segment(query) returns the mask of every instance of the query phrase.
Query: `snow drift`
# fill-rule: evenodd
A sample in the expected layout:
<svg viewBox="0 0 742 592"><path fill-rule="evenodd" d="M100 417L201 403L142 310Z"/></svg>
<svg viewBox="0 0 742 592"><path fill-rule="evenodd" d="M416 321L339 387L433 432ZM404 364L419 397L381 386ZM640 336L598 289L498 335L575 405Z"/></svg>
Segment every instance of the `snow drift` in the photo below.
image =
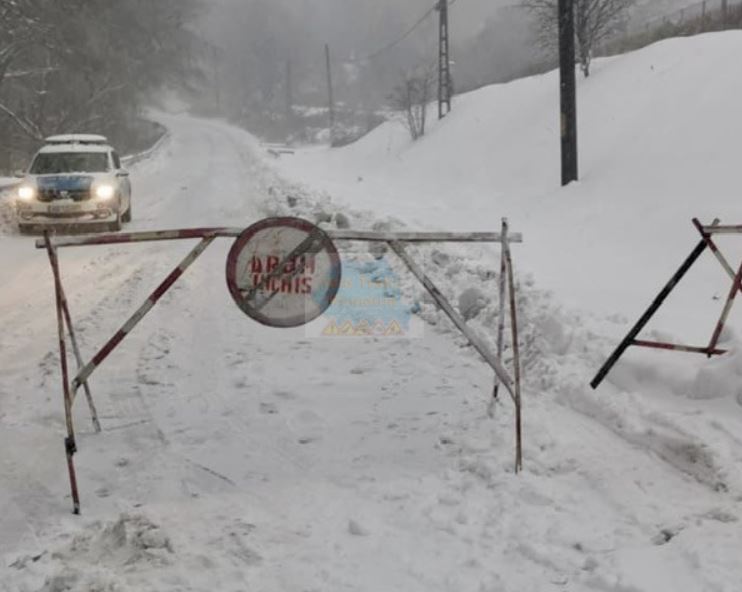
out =
<svg viewBox="0 0 742 592"><path fill-rule="evenodd" d="M390 123L347 150L310 150L279 161L289 183L261 162L253 137L226 125L184 117L167 118L170 140L132 173L140 198L134 229L249 222L269 213L291 213L339 226L390 228L399 225L492 230L505 215L526 240L514 250L525 357L525 472L512 474L512 407L505 401L488 414L493 377L411 282L401 286L412 309L428 322L423 340L314 339L302 331L275 332L246 322L222 286L226 244L215 246L130 338L94 383L105 434L80 434L79 474L85 494L83 518L68 516L53 320L46 263L21 236L1 236L0 260L10 272L0 291L5 330L0 336L0 438L4 454L0 504L0 589L11 592L214 590L503 591L738 592L742 474L739 353L717 360L632 351L597 394L586 383L627 325L696 242L689 216L737 218L734 150L741 131L736 102L742 76L734 67L742 36L730 33L662 43L630 55L600 62L580 90L582 182L558 189L558 140L555 73L486 89L458 98L455 111L414 146ZM64 252L64 278L86 353L107 336L181 256L184 246L160 244L134 249ZM493 335L496 253L487 247L415 248L428 271L482 334ZM729 283L710 257L651 331L702 332L717 313ZM365 246L344 246L344 257L375 259ZM733 331L724 340L740 351Z"/></svg>

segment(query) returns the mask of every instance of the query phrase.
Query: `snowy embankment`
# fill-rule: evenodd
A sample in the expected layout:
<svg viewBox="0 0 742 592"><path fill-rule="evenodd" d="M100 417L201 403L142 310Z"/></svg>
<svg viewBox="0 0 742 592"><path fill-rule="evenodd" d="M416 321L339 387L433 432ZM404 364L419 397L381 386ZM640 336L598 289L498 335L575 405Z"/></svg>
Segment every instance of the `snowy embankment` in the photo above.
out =
<svg viewBox="0 0 742 592"><path fill-rule="evenodd" d="M536 286L554 291L556 303L526 286L521 304L530 325L531 366L527 370L527 386L621 439L709 488L705 503L730 509L742 498L742 386L742 356L735 329L742 317L740 308L732 312L723 340L733 353L719 360L649 351L630 351L598 394L586 387L594 372L699 240L690 218L734 224L742 222L737 161L742 130L737 98L742 94L742 76L737 72L736 57L742 48L742 32L732 32L666 41L625 56L597 61L592 78L579 81L581 182L559 190L557 73L490 87L458 98L454 112L414 145L399 124L387 123L356 144L340 150L307 149L276 162L282 173L331 196L333 201L356 211L355 223L391 213L414 226L450 230L497 230L502 215L525 234L526 244L514 246L516 265L532 274ZM628 571L618 579L629 589L736 589L741 576L731 559L729 544L739 549L738 512L721 512L730 528L702 527L687 539L710 548L701 554L677 541L675 549L647 553L636 565L620 560ZM707 343L729 288L729 279L708 252L681 284L644 335L695 345ZM547 404L549 410L528 410L529 434L551 426L560 441L574 426ZM715 574L703 583L670 572L690 558ZM742 255L742 237L719 240L734 266ZM674 502L658 492L650 506L672 512ZM612 458L616 473L633 474L637 464ZM563 461L572 467L575 459L566 454ZM631 478L642 489L644 480ZM615 589L605 582L600 589Z"/></svg>
<svg viewBox="0 0 742 592"><path fill-rule="evenodd" d="M540 286L556 291L565 305L605 312L636 314L693 247L698 237L690 222L693 215L707 221L717 216L730 223L742 219L738 166L742 126L736 98L742 93L742 76L736 76L736 54L742 44L742 33L736 32L665 41L628 55L596 62L594 74L587 80L579 79L579 137L581 182L567 189L559 189L559 131L557 77L556 72L483 89L457 98L455 110L413 147L399 124L385 124L354 146L338 150L315 149L282 159L286 171L331 193L335 200L362 209L371 209L404 218L408 223L439 228L489 230L498 228L500 216L510 216L513 228L527 233L527 243L518 249L517 262L536 275Z"/></svg>
<svg viewBox="0 0 742 592"><path fill-rule="evenodd" d="M0 590L11 592L149 592L201 590L467 592L658 592L739 591L742 491L738 355L714 361L634 351L597 394L586 383L627 325L698 239L688 228L690 214L735 219L731 147L740 130L733 98L741 77L722 70L742 48L742 36L728 34L662 44L600 64L581 90L583 182L557 191L556 79L553 74L482 90L458 99L456 111L413 147L395 126L386 125L353 147L282 157L278 173L261 161L253 138L226 125L181 117L165 118L171 136L151 158L138 164L132 175L137 198L135 229L251 223L266 214L291 213L333 225L493 230L504 215L527 242L515 246L525 368L525 472L513 475L512 407L506 398L488 415L492 375L391 257L382 258L399 274L406 303L429 323L422 339L318 338L304 330L273 331L251 323L232 304L222 282L227 241L215 244L96 374L93 384L105 432L94 436L82 404L77 414L83 517L71 518L61 443L63 433L48 265L26 238L0 235L0 266L10 273L0 289L4 331L0 338L0 447L4 450L0 494ZM92 353L186 252L185 244L64 250L61 265L84 351ZM438 246L410 249L456 304L464 291L476 286L484 299L469 312L473 326L490 340L496 318L497 250L479 246ZM701 328L700 307L720 308L699 275L686 286L703 304L691 310L682 299L671 303L692 331ZM343 245L344 264L381 265L365 245ZM697 121L698 102L704 102L713 118ZM725 277L705 259L722 292Z"/></svg>
<svg viewBox="0 0 742 592"><path fill-rule="evenodd" d="M17 184L18 180L13 178L0 177L0 233L3 233L9 230L14 224L13 210L11 200L11 192L13 187Z"/></svg>

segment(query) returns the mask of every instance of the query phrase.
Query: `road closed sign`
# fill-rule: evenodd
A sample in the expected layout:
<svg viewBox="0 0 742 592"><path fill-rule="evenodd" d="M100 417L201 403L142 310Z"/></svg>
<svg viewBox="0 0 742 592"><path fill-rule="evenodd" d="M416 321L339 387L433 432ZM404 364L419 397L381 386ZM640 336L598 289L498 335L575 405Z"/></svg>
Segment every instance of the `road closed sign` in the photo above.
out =
<svg viewBox="0 0 742 592"><path fill-rule="evenodd" d="M256 321L272 327L296 327L307 323L318 317L330 306L338 291L341 277L341 266L338 253L331 239L322 229L302 219L286 217L278 217L263 220L249 227L237 238L228 255L226 273L228 288L239 308Z"/></svg>

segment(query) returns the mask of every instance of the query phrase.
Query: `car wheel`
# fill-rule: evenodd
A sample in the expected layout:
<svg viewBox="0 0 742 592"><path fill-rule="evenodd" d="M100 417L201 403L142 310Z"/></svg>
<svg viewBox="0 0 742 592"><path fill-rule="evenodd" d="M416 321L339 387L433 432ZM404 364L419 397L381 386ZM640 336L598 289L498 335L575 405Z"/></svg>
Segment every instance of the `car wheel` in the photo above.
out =
<svg viewBox="0 0 742 592"><path fill-rule="evenodd" d="M120 213L119 212L115 221L110 223L109 228L109 230L113 231L117 231L121 230L122 226L122 217Z"/></svg>
<svg viewBox="0 0 742 592"><path fill-rule="evenodd" d="M130 202L128 210L122 215L122 219L121 217L122 222L128 223L131 222L132 218L132 207Z"/></svg>

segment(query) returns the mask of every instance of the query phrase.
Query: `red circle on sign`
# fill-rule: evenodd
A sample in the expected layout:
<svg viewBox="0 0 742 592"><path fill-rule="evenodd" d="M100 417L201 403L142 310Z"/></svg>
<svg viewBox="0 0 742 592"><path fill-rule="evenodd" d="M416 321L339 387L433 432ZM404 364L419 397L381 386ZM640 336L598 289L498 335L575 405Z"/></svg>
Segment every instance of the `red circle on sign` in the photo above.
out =
<svg viewBox="0 0 742 592"><path fill-rule="evenodd" d="M320 228L306 220L290 217L276 217L263 220L248 227L235 241L228 255L226 269L227 284L231 295L240 309L253 319L267 326L286 328L301 326L320 316L330 305L338 292L341 276L341 263L336 247L328 235Z"/></svg>

